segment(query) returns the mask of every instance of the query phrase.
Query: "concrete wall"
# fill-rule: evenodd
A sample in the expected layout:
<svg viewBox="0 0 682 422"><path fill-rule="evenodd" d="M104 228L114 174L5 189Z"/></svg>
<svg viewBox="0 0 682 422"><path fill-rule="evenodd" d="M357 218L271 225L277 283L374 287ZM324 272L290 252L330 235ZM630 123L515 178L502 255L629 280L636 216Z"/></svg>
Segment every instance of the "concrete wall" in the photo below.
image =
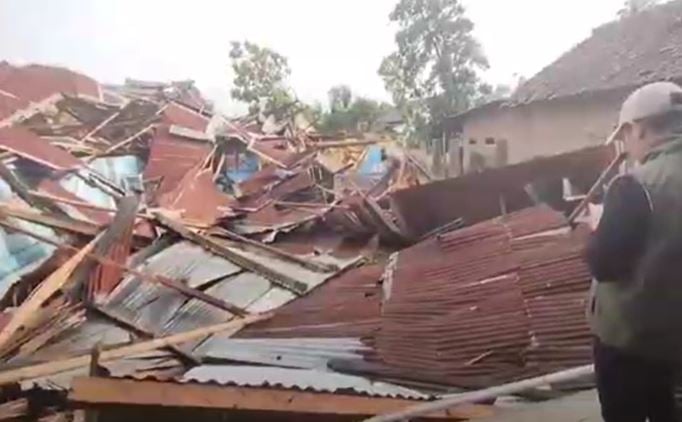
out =
<svg viewBox="0 0 682 422"><path fill-rule="evenodd" d="M541 156L553 155L603 143L616 125L618 112L621 102L629 92L617 92L608 94L541 102L509 108L494 108L472 113L463 123L460 138L463 151L464 171L477 170L476 166L483 160L486 167L504 165L505 157L508 165Z"/></svg>

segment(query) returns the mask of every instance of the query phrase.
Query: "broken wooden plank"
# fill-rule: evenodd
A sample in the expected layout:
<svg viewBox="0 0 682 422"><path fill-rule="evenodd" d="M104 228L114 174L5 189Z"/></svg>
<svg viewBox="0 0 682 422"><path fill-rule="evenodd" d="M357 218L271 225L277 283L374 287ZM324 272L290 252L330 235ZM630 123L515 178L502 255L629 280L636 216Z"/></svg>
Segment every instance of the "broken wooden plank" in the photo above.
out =
<svg viewBox="0 0 682 422"><path fill-rule="evenodd" d="M118 150L126 146L131 143L144 134L155 128L156 124L150 124L144 128L125 139L119 142L107 149L103 152L89 157L84 160L89 163L97 158L109 155Z"/></svg>
<svg viewBox="0 0 682 422"><path fill-rule="evenodd" d="M87 245L81 249L64 264L44 280L19 307L13 314L9 322L0 332L0 349L5 348L7 342L40 307L55 293L60 289L69 281L70 277L84 259L94 248L99 240L99 235Z"/></svg>
<svg viewBox="0 0 682 422"><path fill-rule="evenodd" d="M319 150L323 149L336 148L344 148L358 146L365 146L374 145L385 141L387 140L376 139L371 140L362 140L340 141L326 141L320 142L314 145L314 148Z"/></svg>
<svg viewBox="0 0 682 422"><path fill-rule="evenodd" d="M59 203L70 205L77 208L87 209L104 212L111 213L115 213L118 211L116 209L112 208L103 207L95 205L82 201L75 200L63 198L46 193L33 190L31 190L30 194L35 197L47 199L54 202ZM137 216L148 220L154 220L153 216L143 213L138 213Z"/></svg>
<svg viewBox="0 0 682 422"><path fill-rule="evenodd" d="M137 211L139 206L139 198L135 196L130 196L122 199L118 205L118 211L93 252L99 256L103 256L121 265L125 264L132 246L133 234ZM84 274L78 279L81 283L87 281L88 300L96 300L99 294L109 294L121 279L123 272L120 268L100 264L90 261L90 265L84 266L81 270Z"/></svg>
<svg viewBox="0 0 682 422"><path fill-rule="evenodd" d="M87 140L93 136L98 132L104 127L119 116L125 109L123 106L122 108L115 112L109 116L96 126L79 140L79 142L83 142Z"/></svg>
<svg viewBox="0 0 682 422"><path fill-rule="evenodd" d="M339 271L339 267L333 264L319 263L299 256L254 240L243 236L229 230L222 228L220 233L231 239L247 244L253 247L267 252L278 257L288 260L316 272L334 272Z"/></svg>
<svg viewBox="0 0 682 422"><path fill-rule="evenodd" d="M140 342L107 350L103 350L100 354L100 362L104 362L127 357L183 343L219 333L230 336L250 324L270 318L272 314L253 315L223 323L208 326L160 338ZM86 366L90 363L90 353L56 361L42 363L4 371L0 373L0 385L4 385L42 377Z"/></svg>
<svg viewBox="0 0 682 422"><path fill-rule="evenodd" d="M152 339L161 337L158 334L143 328L131 321L123 318L122 316L115 314L101 307L93 306L89 308L114 322L114 323L134 332L143 337ZM195 365L202 363L197 357L175 345L169 345L167 348L172 352L178 355L182 359Z"/></svg>
<svg viewBox="0 0 682 422"><path fill-rule="evenodd" d="M0 216L11 217L30 222L54 229L68 232L73 234L77 234L89 236L94 236L102 231L102 227L96 224L89 222L74 220L70 218L45 214L29 209L17 207L6 203L0 203Z"/></svg>
<svg viewBox="0 0 682 422"><path fill-rule="evenodd" d="M145 281L161 283L186 295L197 299L219 308L240 316L248 313L243 309L232 304L176 281L159 275L150 274L141 272L119 263L92 253L86 253L86 258L97 262L103 265L107 265L122 269L125 273L134 275ZM69 245L65 245L46 237L3 220L0 220L0 225L9 229L26 235L61 249L73 251L78 251L78 248Z"/></svg>
<svg viewBox="0 0 682 422"><path fill-rule="evenodd" d="M231 250L225 246L208 237L192 231L180 223L158 212L154 213L159 224L186 239L201 246L208 251L224 258L245 269L256 273L265 277L275 284L299 296L303 294L307 291L307 285L300 281L292 278L285 274L280 273L257 262L255 262Z"/></svg>
<svg viewBox="0 0 682 422"><path fill-rule="evenodd" d="M21 399L14 400L0 404L0 420L13 420L24 417L28 416L30 410L28 398L19 398Z"/></svg>

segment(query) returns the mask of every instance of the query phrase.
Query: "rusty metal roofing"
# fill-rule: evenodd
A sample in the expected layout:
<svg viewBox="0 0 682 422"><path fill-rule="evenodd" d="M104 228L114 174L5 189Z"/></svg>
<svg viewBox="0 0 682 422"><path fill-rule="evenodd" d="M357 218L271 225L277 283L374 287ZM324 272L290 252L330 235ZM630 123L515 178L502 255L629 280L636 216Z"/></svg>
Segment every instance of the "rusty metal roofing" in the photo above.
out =
<svg viewBox="0 0 682 422"><path fill-rule="evenodd" d="M143 175L145 181L161 180L158 187L154 192L156 198L173 190L190 170L198 166L207 158L211 151L211 147L208 143L193 142L170 134L166 126L158 128L150 142L150 148L149 157Z"/></svg>
<svg viewBox="0 0 682 422"><path fill-rule="evenodd" d="M173 102L170 102L163 112L162 117L162 122L170 126L171 125L175 125L187 128L201 132L206 132L210 119L199 113L189 108Z"/></svg>
<svg viewBox="0 0 682 422"><path fill-rule="evenodd" d="M554 183L561 198L562 190L562 178L569 178L574 185L587 191L605 168L615 156L614 146L597 146L555 156L540 158L509 166L486 170L481 173L473 173L455 178L397 191L390 195L392 208L408 233L417 238L437 228L462 218L467 226L499 216L503 205L508 213L534 205L526 189L527 185L538 181ZM423 204L437 204L438 206L423 207Z"/></svg>
<svg viewBox="0 0 682 422"><path fill-rule="evenodd" d="M261 186L251 186L253 191L250 196L240 199L240 206L246 209L257 210L261 208L275 200L279 200L287 196L302 190L311 188L315 185L315 181L308 170L305 170L294 173L288 173L283 175L277 180L273 180L269 177L265 177Z"/></svg>
<svg viewBox="0 0 682 422"><path fill-rule="evenodd" d="M65 68L35 64L19 67L15 67L5 63L3 70L0 74L0 90L8 92L26 101L39 102L55 94L61 93L76 96L86 96L100 100L100 87L96 81L84 75Z"/></svg>
<svg viewBox="0 0 682 422"><path fill-rule="evenodd" d="M158 201L159 205L167 209L179 212L183 222L197 226L206 227L212 226L219 218L236 215L232 210L237 204L236 200L219 190L213 179L213 173L211 169L197 166L188 172L173 190L160 197Z"/></svg>
<svg viewBox="0 0 682 422"><path fill-rule="evenodd" d="M351 269L339 276L331 279L326 283L304 297L297 299L279 309L271 319L254 324L239 333L237 337L254 338L304 338L308 337L331 338L368 338L380 327L380 306L381 292L380 279L384 269L383 265L375 264Z"/></svg>
<svg viewBox="0 0 682 422"><path fill-rule="evenodd" d="M381 323L376 338L377 355L383 372L407 378L441 382L464 387L491 385L589 362L590 335L584 315L586 293L589 287L590 275L582 259L584 240L581 234L555 230L566 225L563 216L542 206L526 210L464 229L436 236L397 254L387 273Z"/></svg>
<svg viewBox="0 0 682 422"><path fill-rule="evenodd" d="M5 119L10 117L16 112L21 109L26 108L29 104L25 101L9 93L4 92L0 90L0 122Z"/></svg>
<svg viewBox="0 0 682 422"><path fill-rule="evenodd" d="M0 128L0 149L6 150L16 154L28 160L38 163L51 169L59 170L78 168L84 164L77 158L60 148L53 146L33 133L25 129L17 127L7 127L5 128Z"/></svg>

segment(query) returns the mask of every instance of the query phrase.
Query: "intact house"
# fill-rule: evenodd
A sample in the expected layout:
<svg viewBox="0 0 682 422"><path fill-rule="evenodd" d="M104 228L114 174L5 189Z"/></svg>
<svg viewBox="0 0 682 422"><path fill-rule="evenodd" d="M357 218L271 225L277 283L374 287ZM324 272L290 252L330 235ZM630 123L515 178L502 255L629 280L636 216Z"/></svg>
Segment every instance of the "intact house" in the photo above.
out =
<svg viewBox="0 0 682 422"><path fill-rule="evenodd" d="M452 177L467 172L521 162L541 156L553 155L603 143L615 126L620 105L627 95L639 86L655 81L666 80L682 83L682 0L676 0L606 24L595 29L590 37L579 44L517 88L510 98L489 103L446 120L443 128L447 162L447 175Z"/></svg>

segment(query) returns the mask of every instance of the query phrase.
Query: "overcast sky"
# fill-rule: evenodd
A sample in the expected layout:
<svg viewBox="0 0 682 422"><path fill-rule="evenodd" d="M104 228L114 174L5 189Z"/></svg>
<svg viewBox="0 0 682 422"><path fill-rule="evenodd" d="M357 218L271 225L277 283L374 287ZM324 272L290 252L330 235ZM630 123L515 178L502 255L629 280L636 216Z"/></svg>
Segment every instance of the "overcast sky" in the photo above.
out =
<svg viewBox="0 0 682 422"><path fill-rule="evenodd" d="M230 82L229 41L247 39L273 48L289 58L292 73L291 84L300 97L306 101L325 100L327 90L334 85L345 82L358 94L380 99L389 99L376 72L383 57L392 51L394 29L389 25L388 16L396 0L0 0L0 58L17 63L37 62L64 65L86 73L103 82L121 82L126 77L151 80L194 79L205 92L225 108L234 109L227 98ZM590 35L593 28L614 18L624 0L464 0L468 15L476 25L475 33L489 58L491 69L483 76L491 83L511 83L518 75L531 76L571 47Z"/></svg>

